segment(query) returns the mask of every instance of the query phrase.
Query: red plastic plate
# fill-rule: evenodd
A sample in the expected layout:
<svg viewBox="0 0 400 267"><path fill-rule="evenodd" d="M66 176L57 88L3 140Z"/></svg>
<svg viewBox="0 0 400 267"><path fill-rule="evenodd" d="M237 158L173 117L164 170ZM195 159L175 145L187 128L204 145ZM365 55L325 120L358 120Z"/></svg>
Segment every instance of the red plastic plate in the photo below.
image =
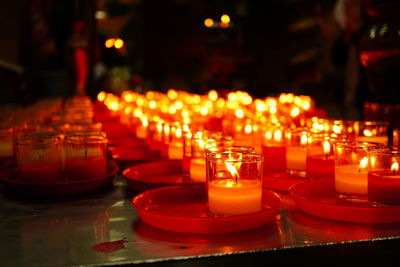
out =
<svg viewBox="0 0 400 267"><path fill-rule="evenodd" d="M352 203L347 203L343 201L338 201L335 195L334 184L334 179L319 179L315 180L310 180L301 182L294 185L289 189L289 193L294 199L299 208L303 211L309 214L320 217L333 220L350 222L365 223L393 223L400 222L400 206L390 205L383 205L378 207L374 207L367 203L360 204Z"/></svg>
<svg viewBox="0 0 400 267"><path fill-rule="evenodd" d="M108 164L106 176L97 178L84 180L62 181L55 183L29 183L16 179L15 176L16 169L12 169L3 171L0 176L0 180L4 185L5 191L14 194L26 196L62 196L71 195L89 192L112 185L114 175L118 172L118 168L114 162Z"/></svg>
<svg viewBox="0 0 400 267"><path fill-rule="evenodd" d="M147 163L137 164L126 169L122 173L129 187L134 190L140 192L147 190L161 187L169 185L176 185L189 184L196 183L183 174L182 169L182 160L165 160L163 161L159 161Z"/></svg>
<svg viewBox="0 0 400 267"><path fill-rule="evenodd" d="M151 150L147 148L134 148L130 149L114 151L112 153L112 158L117 162L118 166L122 169L124 169L136 164L157 161L161 159L161 152L158 150Z"/></svg>
<svg viewBox="0 0 400 267"><path fill-rule="evenodd" d="M263 187L266 188L281 191L287 192L291 186L302 181L306 178L295 177L291 176L285 172L266 172L268 173L264 173L263 180Z"/></svg>
<svg viewBox="0 0 400 267"><path fill-rule="evenodd" d="M134 197L131 201L143 221L154 227L175 232L198 233L209 234L235 232L256 228L276 220L276 216L282 203L280 195L270 190L263 190L263 207L262 211L243 215L227 216L223 216L219 217L211 215L208 211L207 196L207 190L205 184L197 184L195 185L184 185L170 186L149 190L141 193Z"/></svg>

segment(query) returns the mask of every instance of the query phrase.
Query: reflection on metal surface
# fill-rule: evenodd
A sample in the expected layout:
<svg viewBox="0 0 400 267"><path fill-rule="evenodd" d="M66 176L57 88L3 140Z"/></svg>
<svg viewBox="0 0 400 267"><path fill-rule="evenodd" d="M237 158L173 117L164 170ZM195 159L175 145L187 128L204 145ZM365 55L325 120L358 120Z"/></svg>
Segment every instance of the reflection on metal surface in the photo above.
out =
<svg viewBox="0 0 400 267"><path fill-rule="evenodd" d="M50 199L20 199L13 196L0 194L0 250L2 254L1 266L28 266L95 265L122 263L162 262L167 259L179 259L203 256L217 256L242 252L273 252L283 248L287 249L321 245L333 245L339 243L355 242L361 240L392 239L400 235L400 224L358 224L330 221L305 214L298 210L290 196L283 194L284 204L277 221L249 231L225 234L190 234L170 232L154 228L141 221L129 200L136 194L129 189L121 176L117 176L113 188L75 196ZM109 252L103 253L93 249L94 246L109 249Z"/></svg>

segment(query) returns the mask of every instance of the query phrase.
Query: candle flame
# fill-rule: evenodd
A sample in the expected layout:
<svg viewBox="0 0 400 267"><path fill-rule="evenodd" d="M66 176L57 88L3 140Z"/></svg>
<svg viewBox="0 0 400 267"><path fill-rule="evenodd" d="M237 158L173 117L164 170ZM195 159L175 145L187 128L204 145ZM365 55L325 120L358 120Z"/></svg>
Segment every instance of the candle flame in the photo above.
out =
<svg viewBox="0 0 400 267"><path fill-rule="evenodd" d="M234 165L235 164L233 164L230 162L226 161L225 163L226 167L231 174L234 179L236 180L239 176L239 174L237 170Z"/></svg>
<svg viewBox="0 0 400 267"><path fill-rule="evenodd" d="M364 136L370 137L371 135L372 137L372 132L366 129L363 131Z"/></svg>
<svg viewBox="0 0 400 267"><path fill-rule="evenodd" d="M180 129L176 129L175 134L175 135L177 138L181 138L182 136L182 130Z"/></svg>
<svg viewBox="0 0 400 267"><path fill-rule="evenodd" d="M330 152L331 151L331 147L329 141L324 141L323 144L323 150L326 155L328 155Z"/></svg>
<svg viewBox="0 0 400 267"><path fill-rule="evenodd" d="M269 140L273 139L272 138L272 133L268 131L265 133L265 138Z"/></svg>
<svg viewBox="0 0 400 267"><path fill-rule="evenodd" d="M300 139L301 145L306 145L307 143L307 134L305 133L303 133L301 137L301 141Z"/></svg>
<svg viewBox="0 0 400 267"><path fill-rule="evenodd" d="M394 161L391 166L391 170L394 172L397 172L399 170L399 166L398 162L394 159Z"/></svg>
<svg viewBox="0 0 400 267"><path fill-rule="evenodd" d="M244 129L244 131L246 134L250 134L252 131L252 126L248 124L247 124Z"/></svg>
<svg viewBox="0 0 400 267"><path fill-rule="evenodd" d="M364 169L366 168L368 163L368 159L367 157L363 157L360 162L359 167L361 169L359 170Z"/></svg>
<svg viewBox="0 0 400 267"><path fill-rule="evenodd" d="M275 131L274 134L274 140L277 141L281 141L282 137L282 134L281 129L280 131L279 129Z"/></svg>

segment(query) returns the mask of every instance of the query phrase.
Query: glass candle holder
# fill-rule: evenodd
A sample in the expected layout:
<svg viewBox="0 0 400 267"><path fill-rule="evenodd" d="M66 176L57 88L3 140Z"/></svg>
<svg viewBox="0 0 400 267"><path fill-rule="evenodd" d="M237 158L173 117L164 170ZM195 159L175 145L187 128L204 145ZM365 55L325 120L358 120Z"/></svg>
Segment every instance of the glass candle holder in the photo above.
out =
<svg viewBox="0 0 400 267"><path fill-rule="evenodd" d="M189 129L184 129L182 134L183 148L182 168L184 175L189 176L190 167L191 155L191 147L192 131Z"/></svg>
<svg viewBox="0 0 400 267"><path fill-rule="evenodd" d="M168 148L168 158L171 159L182 159L183 157L183 143L182 136L183 124L182 126L179 122L175 122L170 125L170 130Z"/></svg>
<svg viewBox="0 0 400 267"><path fill-rule="evenodd" d="M306 167L307 149L307 145L308 133L305 129L301 128L300 129L296 128L297 129L291 129L286 132L286 168L289 174L293 176L306 177Z"/></svg>
<svg viewBox="0 0 400 267"><path fill-rule="evenodd" d="M12 127L8 127L10 128L4 128L0 129L0 158L2 157L7 158L12 157L14 154L14 141L13 132L14 132Z"/></svg>
<svg viewBox="0 0 400 267"><path fill-rule="evenodd" d="M101 135L83 134L66 136L64 144L66 153L65 166L65 171L69 179L87 179L101 177L106 175L107 159L106 152L107 138Z"/></svg>
<svg viewBox="0 0 400 267"><path fill-rule="evenodd" d="M379 143L384 145L388 145L388 122L368 121L357 121L354 123L355 137L355 141Z"/></svg>
<svg viewBox="0 0 400 267"><path fill-rule="evenodd" d="M262 182L263 160L263 155L254 153L222 152L224 153L213 153L209 158L207 167L208 183L208 203L210 212L218 216L247 214L257 212L262 209Z"/></svg>
<svg viewBox="0 0 400 267"><path fill-rule="evenodd" d="M393 129L393 146L400 146L399 139L400 133L400 129Z"/></svg>
<svg viewBox="0 0 400 267"><path fill-rule="evenodd" d="M379 146L381 145L377 143L361 142L352 141L354 142L339 142L334 145L335 173L335 190L339 199L354 201L364 201L367 199L368 187L368 166L369 162L368 153L368 148Z"/></svg>
<svg viewBox="0 0 400 267"><path fill-rule="evenodd" d="M220 133L212 133L208 132L204 133L197 133L192 139L190 169L190 178L195 181L200 182L206 182L206 160L205 149L214 147L223 146L232 146L234 141L232 137L228 136L224 136Z"/></svg>
<svg viewBox="0 0 400 267"><path fill-rule="evenodd" d="M333 143L329 135L323 134L311 134L308 138L307 147L306 170L306 174L307 178L313 179L320 178L334 178L334 162Z"/></svg>
<svg viewBox="0 0 400 267"><path fill-rule="evenodd" d="M274 124L268 126L263 130L262 145L262 153L264 156L264 172L282 172L286 171L286 157L285 134L285 127L280 124Z"/></svg>
<svg viewBox="0 0 400 267"><path fill-rule="evenodd" d="M372 205L388 204L395 205L400 205L400 174L399 170L400 154L400 147L386 146L384 147L373 147L368 150L369 153L370 163L368 175L368 199Z"/></svg>
<svg viewBox="0 0 400 267"><path fill-rule="evenodd" d="M57 182L62 180L62 162L61 158L62 146L62 141L58 137L40 136L19 138L16 143L16 156L18 167L18 178L27 182L38 183Z"/></svg>

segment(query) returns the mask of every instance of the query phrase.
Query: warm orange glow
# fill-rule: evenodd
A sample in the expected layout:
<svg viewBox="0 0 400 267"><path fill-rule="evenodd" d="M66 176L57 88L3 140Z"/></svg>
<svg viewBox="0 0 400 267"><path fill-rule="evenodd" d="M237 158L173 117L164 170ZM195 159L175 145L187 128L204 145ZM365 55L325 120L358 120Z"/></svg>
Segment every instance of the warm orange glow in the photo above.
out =
<svg viewBox="0 0 400 267"><path fill-rule="evenodd" d="M103 102L104 101L106 97L106 93L103 91L102 91L98 93L97 98L98 101Z"/></svg>
<svg viewBox="0 0 400 267"><path fill-rule="evenodd" d="M115 40L114 38L110 38L105 41L105 46L106 48L110 48L114 46Z"/></svg>
<svg viewBox="0 0 400 267"><path fill-rule="evenodd" d="M391 166L391 170L394 172L397 172L399 170L399 166L398 162L394 159L394 160Z"/></svg>
<svg viewBox="0 0 400 267"><path fill-rule="evenodd" d="M256 110L260 112L261 112L266 110L266 104L262 101L258 99L256 99L255 102Z"/></svg>
<svg viewBox="0 0 400 267"><path fill-rule="evenodd" d="M216 101L218 98L218 93L214 90L210 90L208 93L208 98L212 101Z"/></svg>
<svg viewBox="0 0 400 267"><path fill-rule="evenodd" d="M149 103L149 108L152 109L156 109L157 105L157 102L155 100L151 100Z"/></svg>
<svg viewBox="0 0 400 267"><path fill-rule="evenodd" d="M221 17L221 22L227 24L229 24L231 20L230 19L229 15L225 14L224 13Z"/></svg>
<svg viewBox="0 0 400 267"><path fill-rule="evenodd" d="M182 130L178 128L177 130L176 128L175 135L177 138L181 138L182 136Z"/></svg>
<svg viewBox="0 0 400 267"><path fill-rule="evenodd" d="M122 39L118 38L117 38L114 43L114 47L117 49L121 49L124 45L124 41Z"/></svg>
<svg viewBox="0 0 400 267"><path fill-rule="evenodd" d="M200 113L201 115L206 116L208 113L208 108L204 106L202 108L201 106Z"/></svg>
<svg viewBox="0 0 400 267"><path fill-rule="evenodd" d="M274 140L277 141L281 141L282 139L282 134L281 129L280 131L279 129L275 131L274 134Z"/></svg>
<svg viewBox="0 0 400 267"><path fill-rule="evenodd" d="M364 136L371 137L372 136L372 132L370 130L366 129L363 131Z"/></svg>
<svg viewBox="0 0 400 267"><path fill-rule="evenodd" d="M253 128L250 124L246 124L244 130L244 131L246 134L250 134L251 133Z"/></svg>
<svg viewBox="0 0 400 267"><path fill-rule="evenodd" d="M330 153L331 149L331 146L329 141L324 141L323 144L323 150L325 155L326 153L326 155Z"/></svg>
<svg viewBox="0 0 400 267"><path fill-rule="evenodd" d="M297 117L300 113L300 109L297 107L293 107L291 111L290 112L290 116L293 117Z"/></svg>
<svg viewBox="0 0 400 267"><path fill-rule="evenodd" d="M363 157L360 162L359 167L361 169L359 170L364 169L367 167L368 163L368 159L367 157Z"/></svg>
<svg viewBox="0 0 400 267"><path fill-rule="evenodd" d="M209 28L213 26L214 25L214 21L210 18L208 18L204 20L204 25Z"/></svg>
<svg viewBox="0 0 400 267"><path fill-rule="evenodd" d="M244 116L244 111L241 109L237 109L235 112L235 116L238 118L243 118Z"/></svg>
<svg viewBox="0 0 400 267"><path fill-rule="evenodd" d="M234 179L237 179L239 176L239 174L237 170L234 165L230 162L226 161L225 164L228 170Z"/></svg>
<svg viewBox="0 0 400 267"><path fill-rule="evenodd" d="M300 143L301 141L301 145L306 145L307 143L307 139L308 141L307 137L307 133L305 131L303 134L302 132Z"/></svg>
<svg viewBox="0 0 400 267"><path fill-rule="evenodd" d="M173 89L169 89L167 92L167 95L169 99L174 100L178 97L178 95L177 91Z"/></svg>

